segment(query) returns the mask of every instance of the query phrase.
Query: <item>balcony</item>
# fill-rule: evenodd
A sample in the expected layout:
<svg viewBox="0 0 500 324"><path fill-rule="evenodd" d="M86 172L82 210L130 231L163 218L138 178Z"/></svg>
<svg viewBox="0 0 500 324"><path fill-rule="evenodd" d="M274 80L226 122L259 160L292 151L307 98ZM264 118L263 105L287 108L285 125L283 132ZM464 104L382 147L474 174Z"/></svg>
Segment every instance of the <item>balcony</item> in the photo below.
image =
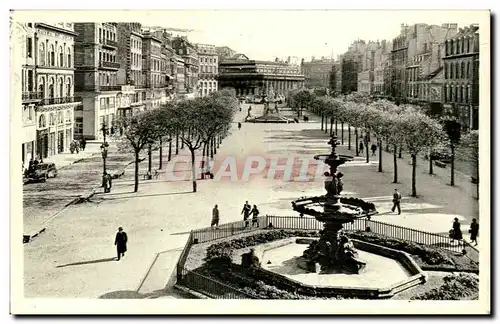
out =
<svg viewBox="0 0 500 324"><path fill-rule="evenodd" d="M38 101L43 99L43 92L35 91L25 91L27 92L22 92L22 100L23 102L30 101Z"/></svg>
<svg viewBox="0 0 500 324"><path fill-rule="evenodd" d="M77 103L82 101L82 98L80 97L61 97L59 98L46 98L42 100L41 101L40 105L44 106L49 105L63 104L70 103Z"/></svg>
<svg viewBox="0 0 500 324"><path fill-rule="evenodd" d="M99 87L101 92L104 91L120 91L122 90L122 86L120 85L109 85L107 86L101 86Z"/></svg>
<svg viewBox="0 0 500 324"><path fill-rule="evenodd" d="M199 73L199 79L216 79L218 78L218 74L213 73L201 72L203 73Z"/></svg>
<svg viewBox="0 0 500 324"><path fill-rule="evenodd" d="M120 64L116 62L109 62L100 60L99 63L99 67L102 68L118 69L120 68Z"/></svg>
<svg viewBox="0 0 500 324"><path fill-rule="evenodd" d="M114 49L118 47L118 46L117 42L112 40L107 39L103 39L102 38L101 43L103 46L104 47L112 48Z"/></svg>

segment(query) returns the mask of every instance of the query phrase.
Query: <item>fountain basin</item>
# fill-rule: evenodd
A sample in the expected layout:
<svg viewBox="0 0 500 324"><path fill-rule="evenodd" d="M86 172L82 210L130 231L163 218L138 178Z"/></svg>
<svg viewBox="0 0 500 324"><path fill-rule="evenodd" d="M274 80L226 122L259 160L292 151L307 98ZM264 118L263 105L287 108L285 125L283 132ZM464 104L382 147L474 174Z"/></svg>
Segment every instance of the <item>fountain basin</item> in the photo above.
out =
<svg viewBox="0 0 500 324"><path fill-rule="evenodd" d="M261 267L253 271L253 275L256 279L260 277L272 279L276 286L291 291L299 291L303 294L315 296L327 296L340 295L355 298L389 298L402 291L426 281L426 275L407 253L377 245L353 239L352 241L359 253L359 257L367 262L366 270L359 274L331 273L311 273L301 268L301 262L305 261L301 255L309 245L303 243L309 243L314 239L306 238L296 238L273 241L254 248L261 262Z"/></svg>

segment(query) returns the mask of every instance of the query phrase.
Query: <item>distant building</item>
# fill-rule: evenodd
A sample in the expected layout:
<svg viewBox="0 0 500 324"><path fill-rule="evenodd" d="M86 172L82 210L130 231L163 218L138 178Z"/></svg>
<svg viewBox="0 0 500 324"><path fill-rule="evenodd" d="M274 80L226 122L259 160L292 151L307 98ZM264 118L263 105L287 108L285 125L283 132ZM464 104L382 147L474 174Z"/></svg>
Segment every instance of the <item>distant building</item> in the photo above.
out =
<svg viewBox="0 0 500 324"><path fill-rule="evenodd" d="M329 88L330 84L330 76L334 63L334 59L323 58L321 59L314 59L310 62L305 62L302 59L301 68L301 73L304 74L305 80L305 87L308 88L320 87L323 88Z"/></svg>
<svg viewBox="0 0 500 324"><path fill-rule="evenodd" d="M226 46L219 46L221 47L216 47L216 52L218 56L218 61L220 62L226 59L232 58L237 52L234 50Z"/></svg>
<svg viewBox="0 0 500 324"><path fill-rule="evenodd" d="M188 93L192 93L197 94L199 67L199 60L197 50L194 44L193 44L187 40L187 37L175 37L172 41L172 47L177 55L179 55L184 60L185 68L185 91Z"/></svg>
<svg viewBox="0 0 500 324"><path fill-rule="evenodd" d="M446 40L444 45L445 49L444 62L444 86L445 110L459 118L464 130L478 130L479 86L479 26L472 25L459 30L458 34L451 37Z"/></svg>
<svg viewBox="0 0 500 324"><path fill-rule="evenodd" d="M235 88L237 95L252 95L267 96L271 94L276 94L284 95L290 90L300 88L304 86L304 77L300 72L299 67L279 62L261 61L242 59L242 56L237 56L241 59L231 59L223 61L219 63L219 88Z"/></svg>
<svg viewBox="0 0 500 324"><path fill-rule="evenodd" d="M198 95L201 97L207 96L211 92L217 91L218 87L218 58L215 46L207 44L196 44L199 60L200 67L199 71L198 86Z"/></svg>

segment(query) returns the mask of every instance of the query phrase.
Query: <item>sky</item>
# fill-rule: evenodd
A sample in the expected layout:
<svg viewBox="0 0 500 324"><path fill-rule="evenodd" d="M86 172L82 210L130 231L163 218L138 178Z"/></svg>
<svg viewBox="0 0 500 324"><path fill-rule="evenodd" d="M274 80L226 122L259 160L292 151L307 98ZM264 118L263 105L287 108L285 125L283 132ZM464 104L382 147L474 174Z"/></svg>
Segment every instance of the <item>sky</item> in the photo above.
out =
<svg viewBox="0 0 500 324"><path fill-rule="evenodd" d="M375 10L225 10L151 10L101 11L97 12L93 11L75 11L63 14L74 21L137 21L144 25L192 29L193 31L187 34L190 41L197 43L205 43L220 46L228 46L239 53L243 53L252 59L272 60L276 57L285 59L289 56L295 56L309 61L313 57L320 58L321 56L334 57L345 52L350 44L357 39L372 40L391 40L399 34L401 24L426 23L430 24L457 23L460 27L478 22L480 11L445 11ZM60 21L61 11L52 16L50 12L44 12L44 19L53 19Z"/></svg>

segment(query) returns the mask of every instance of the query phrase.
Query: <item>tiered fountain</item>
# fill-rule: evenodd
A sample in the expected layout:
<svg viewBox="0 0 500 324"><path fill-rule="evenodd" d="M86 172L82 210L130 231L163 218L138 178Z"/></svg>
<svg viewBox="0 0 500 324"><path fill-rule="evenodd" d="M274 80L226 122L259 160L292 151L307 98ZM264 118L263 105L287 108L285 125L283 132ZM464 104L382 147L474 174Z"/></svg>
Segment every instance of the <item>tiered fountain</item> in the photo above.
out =
<svg viewBox="0 0 500 324"><path fill-rule="evenodd" d="M356 219L370 216L377 213L374 204L355 198L340 197L343 187L342 178L343 174L337 171L337 167L348 161L353 161L353 156L339 155L335 151L338 144L337 137L332 135L328 143L333 148L330 154L313 156L317 160L321 160L330 167L330 171L325 173L326 178L325 183L326 195L299 199L292 202L293 209L299 213L313 216L319 221L324 223L324 228L321 232L320 240L311 243L304 253L303 257L307 261L305 266L308 271L327 273L344 272L359 273L367 264L359 259L353 245L347 237L342 234L343 225L352 222Z"/></svg>

